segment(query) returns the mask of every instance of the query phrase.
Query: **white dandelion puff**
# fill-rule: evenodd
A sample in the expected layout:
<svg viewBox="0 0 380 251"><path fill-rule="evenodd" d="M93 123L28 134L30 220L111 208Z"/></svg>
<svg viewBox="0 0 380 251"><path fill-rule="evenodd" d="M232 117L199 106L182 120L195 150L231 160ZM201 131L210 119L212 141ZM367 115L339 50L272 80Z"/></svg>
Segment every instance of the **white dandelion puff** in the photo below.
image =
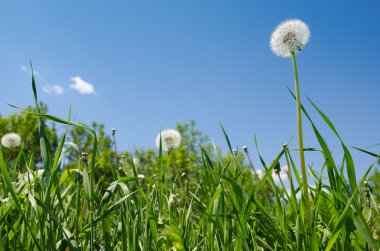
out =
<svg viewBox="0 0 380 251"><path fill-rule="evenodd" d="M298 52L302 50L309 40L310 36L310 32L307 25L303 21L296 19L291 19L285 21L278 25L274 31L271 36L270 43L271 48L274 53L279 56L286 57L290 57L292 52Z"/></svg>
<svg viewBox="0 0 380 251"><path fill-rule="evenodd" d="M21 137L16 133L7 133L9 134L5 134L1 139L1 143L4 147L8 148L12 148L17 147L20 145L21 141Z"/></svg>
<svg viewBox="0 0 380 251"><path fill-rule="evenodd" d="M177 130L171 129L169 129L167 130L162 131L157 135L156 140L156 145L159 149L160 143L160 138L162 142L162 148L164 151L168 151L179 147L180 144L182 139L181 135Z"/></svg>

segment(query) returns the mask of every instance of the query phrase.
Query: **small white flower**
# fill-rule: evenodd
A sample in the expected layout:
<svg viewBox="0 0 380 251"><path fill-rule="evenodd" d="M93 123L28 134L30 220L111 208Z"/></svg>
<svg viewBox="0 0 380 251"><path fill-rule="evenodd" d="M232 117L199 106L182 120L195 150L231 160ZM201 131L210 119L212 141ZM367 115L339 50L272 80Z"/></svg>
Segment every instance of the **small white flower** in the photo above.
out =
<svg viewBox="0 0 380 251"><path fill-rule="evenodd" d="M14 133L7 133L9 134L5 134L1 139L1 143L4 147L9 148L13 148L19 146L21 142L21 138L18 134Z"/></svg>
<svg viewBox="0 0 380 251"><path fill-rule="evenodd" d="M278 25L274 31L271 36L270 43L271 48L274 53L279 56L286 57L290 57L292 51L297 52L301 51L306 44L309 40L310 36L310 32L307 25L303 21L296 19L291 19L285 21Z"/></svg>
<svg viewBox="0 0 380 251"><path fill-rule="evenodd" d="M158 134L156 138L156 145L159 149L160 143L160 139L161 137L162 144L162 148L164 151L168 151L173 149L178 148L181 142L181 135L177 130L171 129L167 129L169 130L160 131L162 132Z"/></svg>

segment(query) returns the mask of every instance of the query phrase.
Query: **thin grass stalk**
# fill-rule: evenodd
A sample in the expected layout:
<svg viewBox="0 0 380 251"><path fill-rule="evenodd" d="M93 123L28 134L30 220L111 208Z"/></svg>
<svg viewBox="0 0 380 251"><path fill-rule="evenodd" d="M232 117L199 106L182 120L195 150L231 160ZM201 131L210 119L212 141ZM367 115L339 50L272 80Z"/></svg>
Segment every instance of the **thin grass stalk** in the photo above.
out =
<svg viewBox="0 0 380 251"><path fill-rule="evenodd" d="M163 204L162 200L163 188L162 189L163 182L162 157L162 138L160 133L159 151L158 169L159 173L158 174L158 203L159 209L162 209L162 204Z"/></svg>
<svg viewBox="0 0 380 251"><path fill-rule="evenodd" d="M90 182L89 184L87 183L85 178L88 173L88 160L87 158L88 154L86 153L82 153L83 170L84 186L88 186L84 189L87 190L88 196L87 201L89 206L90 222L90 250L93 251L94 249L94 242L95 238L94 233L94 217L93 212L94 214L93 201L93 185L92 181L94 174L91 169L90 174Z"/></svg>
<svg viewBox="0 0 380 251"><path fill-rule="evenodd" d="M308 186L305 161L303 147L302 119L301 112L300 92L298 76L297 65L296 60L295 51L291 51L294 74L294 77L296 97L297 118L298 130L298 138L299 148L300 160L302 179L302 185L303 195L305 203L305 211L307 226L308 236L310 237L312 231L312 226L311 211L309 197ZM310 247L309 245L310 250L313 250L312 239L310 238Z"/></svg>
<svg viewBox="0 0 380 251"><path fill-rule="evenodd" d="M118 168L118 163L119 165L118 161L117 152L118 154L116 140L115 135L116 129L112 129L112 135L114 147L115 163L116 168Z"/></svg>
<svg viewBox="0 0 380 251"><path fill-rule="evenodd" d="M79 177L76 177L76 201L75 216L76 214L75 229L76 229L75 232L76 232L75 236L78 243L80 243L79 240L80 228L79 230L80 218L80 205L81 207L80 200L80 184ZM77 172L75 175L78 176Z"/></svg>

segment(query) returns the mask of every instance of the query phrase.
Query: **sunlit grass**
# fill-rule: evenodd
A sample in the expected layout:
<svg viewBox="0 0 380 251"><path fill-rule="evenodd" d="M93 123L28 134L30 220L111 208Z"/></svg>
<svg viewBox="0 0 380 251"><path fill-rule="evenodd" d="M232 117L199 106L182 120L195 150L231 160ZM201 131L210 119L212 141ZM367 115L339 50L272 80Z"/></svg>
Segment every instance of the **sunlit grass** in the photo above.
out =
<svg viewBox="0 0 380 251"><path fill-rule="evenodd" d="M1 170L0 191L1 200L0 209L0 250L310 250L310 242L315 250L379 250L380 246L378 235L379 212L376 203L367 196L364 181L373 166L369 167L364 176L357 180L353 161L349 149L342 140L328 117L313 103L312 104L318 113L341 142L344 155L343 159L335 159L328 145L306 110L302 107L303 113L312 127L319 145L315 147L324 163L320 168L309 168L309 174L315 184L310 190L308 201L311 207L312 232L309 236L304 197L299 196L302 192L302 177L287 145L280 146L278 155L268 162L261 157L257 143L257 151L260 159L254 163L249 157L248 149L241 152L232 150L226 130L221 126L228 148L228 154L222 155L217 145L211 150L199 146L201 163L196 163L195 173L177 173L174 150L163 153L160 141L156 165L150 167L148 177L139 175L131 156L123 158L123 167L129 166L131 170L126 174L121 172L113 162L109 163L114 181L106 189L101 181L95 179L98 145L96 134L91 128L70 121L70 112L67 120L42 114L37 110L34 114L39 122L39 131L43 168L37 169L33 156L24 161L23 147L13 159L5 159L0 151L0 166ZM68 126L79 126L91 131L93 138L93 150L90 154L82 153L75 143L66 141ZM48 142L42 120L49 120L67 125L67 130L61 137L57 151L53 152ZM289 185L285 186L283 182L275 182L273 171L281 172L279 161L287 164ZM66 170L63 160L69 153L81 156L76 169ZM253 164L262 166L265 172L260 178L254 170ZM33 78L32 83L36 107L38 107L36 88ZM28 170L28 174L20 179L19 170Z"/></svg>

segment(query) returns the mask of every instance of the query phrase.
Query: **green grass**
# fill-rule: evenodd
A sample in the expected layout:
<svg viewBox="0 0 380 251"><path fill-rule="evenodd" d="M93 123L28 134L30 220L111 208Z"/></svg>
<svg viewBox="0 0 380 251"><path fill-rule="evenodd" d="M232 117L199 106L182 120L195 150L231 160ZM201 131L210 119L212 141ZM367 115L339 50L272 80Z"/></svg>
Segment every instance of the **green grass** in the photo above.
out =
<svg viewBox="0 0 380 251"><path fill-rule="evenodd" d="M314 250L379 250L380 243L377 237L379 214L375 201L368 202L368 197L364 196L365 187L363 183L373 166L369 167L364 176L357 180L354 162L348 148L327 116L313 103L314 108L340 141L344 155L343 159L337 160L307 111L302 107L303 113L313 128L318 144L314 149L305 149L319 152L324 164L320 169L308 168L316 187L309 186L312 224L312 230L309 235L304 198L296 195L302 193L302 179L287 144L283 146L269 166L258 152L261 163L255 162L255 166L262 165L266 174L260 179L251 170L254 164L242 151L234 155L226 130L221 126L221 131L225 136L230 152L224 156L216 146L213 151L199 146L201 163L196 163L196 171L187 177L175 172L176 154L163 152L160 146L155 167L151 165L150 175L143 178L138 176L132 159L128 157L123 164L133 167L129 175L122 175L113 163L109 164L114 180L105 190L101 181L95 180L98 146L96 134L91 128L70 121L70 114L67 120L48 115L40 115L34 78L32 84L37 110L34 114L39 122L39 134L43 164L43 175L39 176L33 156L25 162L23 148L19 149L19 153L15 159L5 159L0 150L0 167L1 171L0 188L0 250L310 250L312 244ZM67 125L84 127L93 134L93 151L80 159L76 169L66 170L63 160L66 154L82 154L75 143L65 141L68 130L62 135L56 153L52 151L46 136L43 120L49 120ZM289 187L276 183L272 175L280 161L289 165ZM31 174L20 180L19 170L27 170Z"/></svg>

